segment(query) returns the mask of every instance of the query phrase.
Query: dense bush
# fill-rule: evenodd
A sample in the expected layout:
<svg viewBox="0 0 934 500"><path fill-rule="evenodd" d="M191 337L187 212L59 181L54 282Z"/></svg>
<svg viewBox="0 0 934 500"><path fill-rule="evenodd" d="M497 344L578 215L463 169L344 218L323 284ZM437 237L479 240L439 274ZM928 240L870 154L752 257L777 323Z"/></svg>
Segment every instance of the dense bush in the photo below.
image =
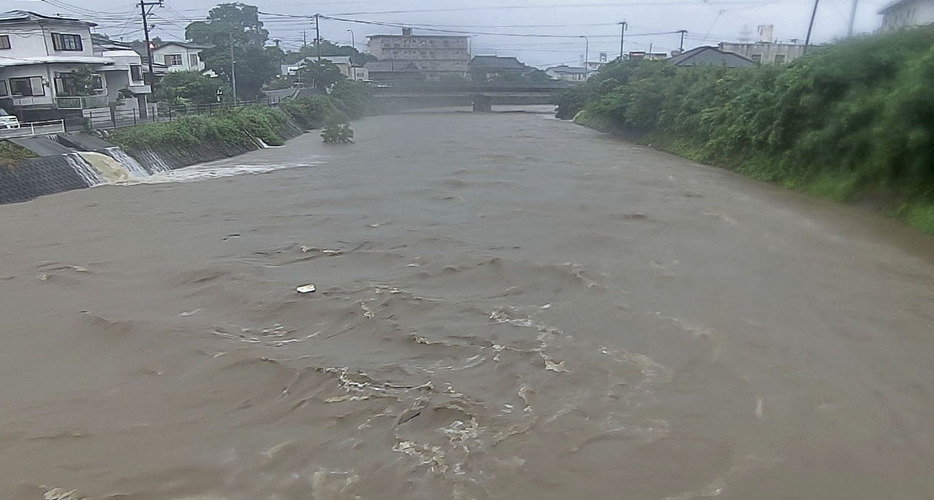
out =
<svg viewBox="0 0 934 500"><path fill-rule="evenodd" d="M342 113L335 105L335 101L328 96L315 96L292 100L284 101L280 104L280 109L290 116L300 126L305 129L317 129L323 127L332 117L342 117Z"/></svg>
<svg viewBox="0 0 934 500"><path fill-rule="evenodd" d="M335 106L351 120L359 119L366 115L371 104L371 92L370 88L367 84L360 82L355 82L344 79L334 84L331 88L330 97L334 100Z"/></svg>
<svg viewBox="0 0 934 500"><path fill-rule="evenodd" d="M279 132L286 121L286 116L281 112L267 107L253 106L225 110L209 116L187 116L171 122L155 123L119 129L113 133L112 140L119 145L128 149L156 148L162 146L173 146L192 147L207 143L219 143L231 145L252 144L256 138L270 145L280 145L284 142Z"/></svg>
<svg viewBox="0 0 934 500"><path fill-rule="evenodd" d="M369 92L363 85L351 82L342 82L334 86L332 95L323 95L285 101L276 109L263 106L249 106L219 110L211 115L184 116L174 121L148 124L121 129L114 132L112 139L115 143L129 150L164 147L176 147L189 148L204 144L251 145L258 139L269 145L280 145L284 142L281 132L290 118L304 129L318 129L330 122L346 123L349 116L357 119L366 114L369 104Z"/></svg>
<svg viewBox="0 0 934 500"><path fill-rule="evenodd" d="M868 194L886 196L896 203L934 199L934 68L934 29L922 28L887 36L857 38L820 49L788 65L739 70L714 67L676 68L665 62L626 62L609 64L586 84L558 95L558 116L606 130L627 134L693 159L728 167L752 176L844 200ZM925 218L916 209L914 219Z"/></svg>

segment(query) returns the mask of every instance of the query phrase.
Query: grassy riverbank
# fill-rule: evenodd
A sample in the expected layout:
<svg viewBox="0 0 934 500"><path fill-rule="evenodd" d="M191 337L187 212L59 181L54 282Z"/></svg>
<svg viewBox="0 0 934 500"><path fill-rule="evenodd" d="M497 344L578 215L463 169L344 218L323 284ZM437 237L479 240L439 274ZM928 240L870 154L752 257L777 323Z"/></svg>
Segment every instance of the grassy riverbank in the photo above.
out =
<svg viewBox="0 0 934 500"><path fill-rule="evenodd" d="M36 155L27 149L8 141L0 141L0 166L14 166L27 159L36 157Z"/></svg>
<svg viewBox="0 0 934 500"><path fill-rule="evenodd" d="M363 117L369 105L369 92L363 85L350 82L342 82L336 85L332 94L285 101L277 109L264 106L250 106L224 110L212 115L187 116L171 122L152 123L116 130L109 140L129 151L144 149L158 149L164 147L178 147L195 148L208 145L224 145L234 147L249 147L255 145L257 139L269 145L282 145L285 141L283 132L290 120L305 130L320 128L333 119L344 121Z"/></svg>
<svg viewBox="0 0 934 500"><path fill-rule="evenodd" d="M586 84L562 93L558 98L560 118L574 118L578 123L621 135L697 161L725 167L750 176L839 201L870 204L892 214L925 231L934 234L934 93L934 29L924 28L886 36L855 39L820 49L790 65L743 70L710 67L676 68L664 62L638 62L610 63Z"/></svg>

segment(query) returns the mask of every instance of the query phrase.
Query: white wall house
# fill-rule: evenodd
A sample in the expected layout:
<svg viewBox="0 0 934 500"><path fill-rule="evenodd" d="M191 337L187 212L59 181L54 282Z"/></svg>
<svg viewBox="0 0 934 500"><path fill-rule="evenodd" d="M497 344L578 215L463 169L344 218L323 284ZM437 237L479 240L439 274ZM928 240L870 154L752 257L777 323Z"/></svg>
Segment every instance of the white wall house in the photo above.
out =
<svg viewBox="0 0 934 500"><path fill-rule="evenodd" d="M75 19L47 16L25 11L10 11L0 15L0 106L17 115L24 121L55 119L62 117L64 111L103 107L134 96L144 100L151 88L143 84L140 58L126 48L109 45L104 47L94 43L89 29L96 24ZM76 82L74 72L88 67L97 78L88 96Z"/></svg>
<svg viewBox="0 0 934 500"><path fill-rule="evenodd" d="M322 56L321 60L330 62L338 68L343 76L353 81L364 81L369 79L368 70L362 67L357 67L352 65L350 56ZM279 73L283 76L296 76L304 62L313 62L318 59L315 57L308 57L303 60L293 64L285 65L281 65Z"/></svg>
<svg viewBox="0 0 934 500"><path fill-rule="evenodd" d="M204 62L201 58L201 52L205 49L211 48L211 46L195 44L190 42L169 41L163 43L152 50L154 63L164 64L169 72L190 71L205 72L205 67Z"/></svg>
<svg viewBox="0 0 934 500"><path fill-rule="evenodd" d="M553 78L558 80L576 82L584 81L587 70L583 67L570 67L566 65L561 65L559 66L551 67L545 70L548 75Z"/></svg>
<svg viewBox="0 0 934 500"><path fill-rule="evenodd" d="M927 25L934 23L934 0L898 0L884 7L878 12L883 15L882 32L890 32L909 27Z"/></svg>

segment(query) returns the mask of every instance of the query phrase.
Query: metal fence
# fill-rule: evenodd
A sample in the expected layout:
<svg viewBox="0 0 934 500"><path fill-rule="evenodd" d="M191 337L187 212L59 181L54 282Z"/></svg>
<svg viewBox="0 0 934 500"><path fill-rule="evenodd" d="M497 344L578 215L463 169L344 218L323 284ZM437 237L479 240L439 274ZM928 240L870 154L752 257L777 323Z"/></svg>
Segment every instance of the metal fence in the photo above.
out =
<svg viewBox="0 0 934 500"><path fill-rule="evenodd" d="M138 108L87 109L83 114L87 122L86 126L92 129L114 129L138 125L144 123L164 122L171 121L187 116L194 116L213 115L223 111L245 106L262 106L275 107L279 103L271 99L255 101L239 102L235 105L231 103L216 103L204 105L178 106L151 105L145 117Z"/></svg>
<svg viewBox="0 0 934 500"><path fill-rule="evenodd" d="M0 128L0 140L10 139L14 138L44 135L51 135L65 131L64 120L56 120L54 121L49 121L25 123L21 123L18 128Z"/></svg>

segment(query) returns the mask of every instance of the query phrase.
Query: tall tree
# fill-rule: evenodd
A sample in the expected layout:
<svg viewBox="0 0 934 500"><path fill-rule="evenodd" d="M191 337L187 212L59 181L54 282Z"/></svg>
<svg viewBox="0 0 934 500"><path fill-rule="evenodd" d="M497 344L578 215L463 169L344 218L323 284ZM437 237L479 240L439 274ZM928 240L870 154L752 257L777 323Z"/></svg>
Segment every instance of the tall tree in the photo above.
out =
<svg viewBox="0 0 934 500"><path fill-rule="evenodd" d="M186 38L196 43L228 47L232 36L235 45L255 45L264 46L268 39L269 32L264 28L263 22L258 19L258 7L241 3L222 3L210 10L206 20L192 22L186 28Z"/></svg>
<svg viewBox="0 0 934 500"><path fill-rule="evenodd" d="M210 10L207 20L193 22L186 27L186 37L193 42L212 46L201 54L206 67L230 82L235 72L238 93L240 98L248 100L259 96L263 84L277 74L279 60L282 56L277 49L264 47L269 35L259 18L257 7L240 3L223 3ZM231 62L231 52L236 63L233 69Z"/></svg>

